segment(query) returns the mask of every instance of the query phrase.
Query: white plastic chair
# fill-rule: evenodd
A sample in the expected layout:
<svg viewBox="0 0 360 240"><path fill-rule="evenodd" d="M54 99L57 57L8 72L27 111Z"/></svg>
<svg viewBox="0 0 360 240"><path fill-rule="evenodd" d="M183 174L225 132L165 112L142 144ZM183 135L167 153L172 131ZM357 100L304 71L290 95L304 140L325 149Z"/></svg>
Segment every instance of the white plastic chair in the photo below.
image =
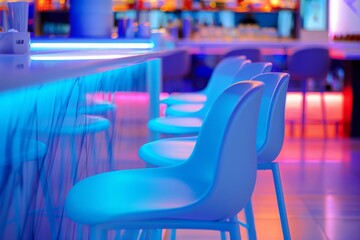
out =
<svg viewBox="0 0 360 240"><path fill-rule="evenodd" d="M148 127L151 131L156 132L168 134L197 134L202 124L202 121L211 106L215 100L221 92L217 93L215 90L213 94L208 96L208 98L203 107L196 111L185 111L181 113L180 110L176 113L181 116L173 116L161 117L153 119L148 122ZM247 80L261 73L265 70L271 69L271 63L249 63L242 68L234 76L229 76L228 86L231 84L241 80ZM227 87L223 86L223 90Z"/></svg>
<svg viewBox="0 0 360 240"><path fill-rule="evenodd" d="M69 192L66 200L65 209L67 216L76 222L90 226L92 239L107 239L106 231L112 229L209 229L230 232L231 239L240 239L239 227L234 217L247 203L250 199L254 188L256 176L256 130L259 108L264 86L261 82L247 81L232 85L222 93L209 111L198 137L195 148L188 161L184 162L180 165L163 168L153 168L113 171L89 177L77 183Z"/></svg>
<svg viewBox="0 0 360 240"><path fill-rule="evenodd" d="M273 174L281 221L283 231L284 239L290 239L290 234L287 217L278 164L273 162L281 151L284 137L284 115L287 89L289 80L289 75L284 73L265 73L252 78L255 80L265 82L265 89L263 98L261 104L257 132L257 138L258 170L271 170ZM180 137L176 138L169 138L151 142L143 145L139 150L139 157L147 163L151 165L165 167L180 164L188 159L192 152L196 143L196 137ZM246 210L247 220L250 228L249 231L250 239L256 239L255 229L251 226L253 219L251 205Z"/></svg>
<svg viewBox="0 0 360 240"><path fill-rule="evenodd" d="M272 63L268 62L258 62L256 63L251 63L244 66L240 69L238 71L233 79L236 79L236 81L248 80L257 75L263 73L270 72L272 68ZM193 114L201 110L205 103L188 103L186 104L174 104L167 107L165 111L166 116L188 116ZM223 87L219 87L213 90L207 98L210 103L215 100L218 95L228 86L234 82L234 81L230 83L223 81Z"/></svg>
<svg viewBox="0 0 360 240"><path fill-rule="evenodd" d="M248 60L243 56L234 56L223 60L217 64L206 87L202 90L197 92L181 93L174 93L170 94L170 96L166 98L161 100L160 102L168 105L184 103L202 103L206 101L208 95L212 95L212 91L219 92L218 89L221 89L220 93L228 86L231 84L228 79L232 76L237 73L237 71L247 64L252 62Z"/></svg>

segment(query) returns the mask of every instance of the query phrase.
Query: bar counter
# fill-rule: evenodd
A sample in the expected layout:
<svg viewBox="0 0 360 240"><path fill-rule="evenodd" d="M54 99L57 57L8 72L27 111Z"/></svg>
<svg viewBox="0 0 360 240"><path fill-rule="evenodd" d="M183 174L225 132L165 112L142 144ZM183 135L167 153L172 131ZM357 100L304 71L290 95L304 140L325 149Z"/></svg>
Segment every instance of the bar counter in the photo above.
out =
<svg viewBox="0 0 360 240"><path fill-rule="evenodd" d="M279 38L269 39L242 39L236 40L223 38L225 39L207 38L202 39L198 39L180 40L176 42L177 47L183 47L188 49L193 54L215 54L222 55L226 53L227 51L238 48L259 48L264 55L277 54L289 54L288 50L295 48L300 48L312 46L323 46L329 48L332 56L340 56L344 54L356 59L360 58L360 42L336 42L317 40L301 40L284 38L284 39Z"/></svg>
<svg viewBox="0 0 360 240"><path fill-rule="evenodd" d="M159 116L159 96L161 88L161 57L178 50L109 50L57 51L45 51L33 52L28 55L0 55L0 206L0 239L76 239L75 225L64 216L63 205L67 191L79 180L97 173L122 168L121 163L114 156L113 150L122 149L122 156L127 154L123 147L127 145L123 136L116 135L114 131L126 130L129 122L116 122L119 114L126 116L129 110L139 111L148 118L140 124L146 129L147 119ZM147 104L139 104L139 99Z"/></svg>

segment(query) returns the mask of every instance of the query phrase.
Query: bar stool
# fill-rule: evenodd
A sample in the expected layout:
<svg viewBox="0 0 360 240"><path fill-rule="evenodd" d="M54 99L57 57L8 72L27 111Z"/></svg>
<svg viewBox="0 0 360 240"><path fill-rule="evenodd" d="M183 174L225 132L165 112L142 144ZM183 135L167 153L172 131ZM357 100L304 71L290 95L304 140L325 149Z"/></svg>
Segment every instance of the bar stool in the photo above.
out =
<svg viewBox="0 0 360 240"><path fill-rule="evenodd" d="M308 88L309 83L317 81L324 85L329 69L330 63L329 50L324 47L318 47L314 46L314 47L301 48L292 50L292 54L289 59L288 64L288 72L291 77L291 81L301 81L302 104L301 123L301 133L303 137L305 133L306 115L306 93L310 90L312 90ZM323 124L325 135L327 135L326 126L326 114L325 103L323 95L324 90L324 86L321 86L319 90L321 95L321 113L322 117L321 122ZM290 123L293 124L294 120Z"/></svg>
<svg viewBox="0 0 360 240"><path fill-rule="evenodd" d="M79 160L78 151L76 148L76 139L83 136L81 144L82 147L86 137L91 140L92 150L91 157L95 166L97 166L97 162L98 158L96 150L96 134L103 132L105 136L105 142L107 149L108 157L110 158L112 151L110 142L111 142L108 130L111 124L109 120L104 117L79 114L81 115L75 115L65 116L62 118L56 119L52 121L48 119L41 119L36 128L32 130L42 134L46 134L52 137L63 139L60 143L60 152L61 160L64 161L67 144L70 148L71 160L71 176L74 182L76 183ZM113 159L109 159L111 167ZM70 141L66 141L67 138Z"/></svg>

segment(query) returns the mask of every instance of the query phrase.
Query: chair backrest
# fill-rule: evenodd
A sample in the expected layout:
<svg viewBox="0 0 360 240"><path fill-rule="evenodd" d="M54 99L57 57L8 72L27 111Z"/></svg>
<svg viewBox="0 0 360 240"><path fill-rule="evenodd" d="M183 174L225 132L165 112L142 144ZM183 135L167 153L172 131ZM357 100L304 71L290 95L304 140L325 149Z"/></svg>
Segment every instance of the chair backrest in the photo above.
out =
<svg viewBox="0 0 360 240"><path fill-rule="evenodd" d="M313 46L315 47L311 47L299 49L294 49L293 54L289 57L288 66L288 71L290 74L292 80L303 80L308 78L321 79L325 78L328 72L330 64L329 50L324 47L317 47Z"/></svg>
<svg viewBox="0 0 360 240"><path fill-rule="evenodd" d="M274 65L270 62L255 62L257 63L253 63L245 65L243 68L238 71L234 78L235 82L243 80L248 80L259 74L264 73L270 72L272 69L272 65Z"/></svg>
<svg viewBox="0 0 360 240"><path fill-rule="evenodd" d="M206 87L205 86L204 92L207 96L218 89L220 94L223 90L224 90L232 83L232 79L239 70L240 69L251 62L248 60L243 56L235 56L223 60L218 63L215 67Z"/></svg>
<svg viewBox="0 0 360 240"><path fill-rule="evenodd" d="M262 163L266 162L270 162L276 159L282 148L284 138L285 116L285 111L286 95L290 76L286 73L265 73L254 77L252 80L260 81L265 83L264 93L260 108L258 125L257 130L257 137L256 141L258 158L258 162Z"/></svg>
<svg viewBox="0 0 360 240"><path fill-rule="evenodd" d="M262 61L262 55L260 49L256 48L242 48L240 49L233 49L228 52L224 55L224 59L225 58L233 56L238 56L242 55L253 62L258 62Z"/></svg>
<svg viewBox="0 0 360 240"><path fill-rule="evenodd" d="M229 83L228 81L224 81L224 86L213 89L210 90L212 90L207 96L207 100L205 103L204 107L199 111L199 115L201 116L205 116L208 110L216 99L217 99L221 92L225 89L232 84L237 82L240 81L249 80L253 77L264 72L266 72L271 71L272 65L272 63L268 62L261 62L257 63L249 63L245 64L242 68L238 69L238 70L235 75L229 76Z"/></svg>
<svg viewBox="0 0 360 240"><path fill-rule="evenodd" d="M256 176L256 128L260 103L264 87L264 83L253 81L244 81L232 85L225 90L214 103L204 120L202 127L199 133L195 147L189 159L176 167L183 167L187 177L192 177L191 181L193 185L208 186L208 188L200 199L191 206L188 213L200 219L214 220L228 218L233 216L244 207L251 197L254 188Z"/></svg>

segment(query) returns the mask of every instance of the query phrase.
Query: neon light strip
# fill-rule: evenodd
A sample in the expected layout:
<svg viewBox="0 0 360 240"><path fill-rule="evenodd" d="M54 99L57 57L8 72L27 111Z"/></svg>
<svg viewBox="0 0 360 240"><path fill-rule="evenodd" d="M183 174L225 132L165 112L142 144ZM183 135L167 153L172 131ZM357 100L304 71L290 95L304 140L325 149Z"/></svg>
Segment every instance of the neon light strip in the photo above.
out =
<svg viewBox="0 0 360 240"><path fill-rule="evenodd" d="M75 49L73 50L80 49L150 49L154 47L154 43L153 42L145 43L87 43L77 42L79 43L71 42L65 43L51 42L53 43L47 42L38 43L34 42L36 43L31 43L31 49L34 50L55 49Z"/></svg>
<svg viewBox="0 0 360 240"><path fill-rule="evenodd" d="M99 60L114 59L125 58L123 57L134 56L132 55L127 55L123 54L121 55L61 55L55 55L51 56L43 55L34 55L30 57L32 59L30 60L41 61L48 60L59 61L63 61L86 60Z"/></svg>

